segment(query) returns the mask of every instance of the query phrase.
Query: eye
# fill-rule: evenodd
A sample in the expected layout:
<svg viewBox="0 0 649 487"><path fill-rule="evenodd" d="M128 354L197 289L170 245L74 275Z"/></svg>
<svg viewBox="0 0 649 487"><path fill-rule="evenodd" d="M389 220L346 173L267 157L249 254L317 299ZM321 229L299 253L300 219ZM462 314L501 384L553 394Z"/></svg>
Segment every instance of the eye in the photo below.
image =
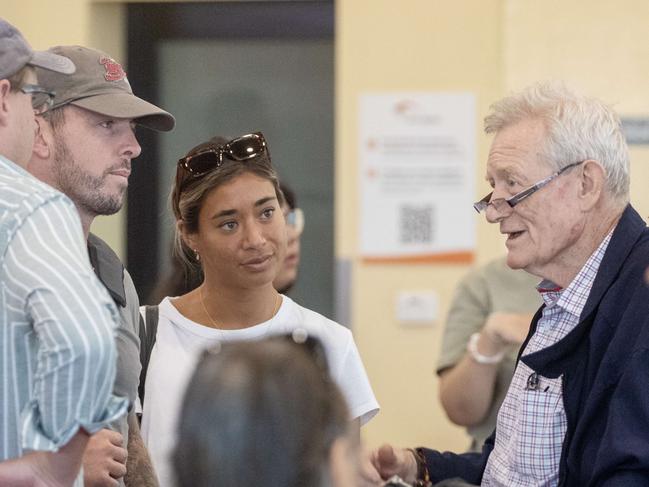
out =
<svg viewBox="0 0 649 487"><path fill-rule="evenodd" d="M115 121L113 120L104 120L106 121L102 121L99 125L104 128L111 129L114 127L115 123Z"/></svg>
<svg viewBox="0 0 649 487"><path fill-rule="evenodd" d="M219 229L220 228L226 231L230 232L236 229L237 227L237 222L233 221L227 221L219 225Z"/></svg>
<svg viewBox="0 0 649 487"><path fill-rule="evenodd" d="M267 220L272 218L274 214L275 210L276 209L271 207L263 210L261 214L262 218L267 219Z"/></svg>

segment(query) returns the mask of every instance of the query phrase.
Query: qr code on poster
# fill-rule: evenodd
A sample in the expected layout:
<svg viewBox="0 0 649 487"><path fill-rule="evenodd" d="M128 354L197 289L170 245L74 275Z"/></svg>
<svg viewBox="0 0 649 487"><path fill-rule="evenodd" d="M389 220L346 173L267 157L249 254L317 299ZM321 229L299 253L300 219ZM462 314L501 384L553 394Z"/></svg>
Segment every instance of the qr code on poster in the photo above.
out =
<svg viewBox="0 0 649 487"><path fill-rule="evenodd" d="M399 239L401 243L431 243L433 240L433 233L434 215L432 205L420 206L404 205L399 208Z"/></svg>

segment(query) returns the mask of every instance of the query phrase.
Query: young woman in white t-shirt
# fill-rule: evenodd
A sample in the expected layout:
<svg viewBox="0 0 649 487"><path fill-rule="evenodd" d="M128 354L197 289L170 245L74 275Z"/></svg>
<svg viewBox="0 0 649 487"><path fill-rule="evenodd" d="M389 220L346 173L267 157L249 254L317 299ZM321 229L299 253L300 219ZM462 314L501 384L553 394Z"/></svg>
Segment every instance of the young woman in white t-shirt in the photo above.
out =
<svg viewBox="0 0 649 487"><path fill-rule="evenodd" d="M189 268L200 268L205 279L199 287L182 296L163 299L159 306L158 329L146 376L142 423L142 434L163 487L174 486L170 455L176 439L176 427L183 394L198 358L203 350L232 340L252 340L302 329L323 342L332 378L340 387L350 412L350 419L361 426L378 412L378 407L350 330L300 305L273 289L273 281L285 256L287 236L284 218L280 208L283 199L264 136L254 132L229 141L216 137L192 149L179 161L172 196L172 205L176 221L176 251Z"/></svg>

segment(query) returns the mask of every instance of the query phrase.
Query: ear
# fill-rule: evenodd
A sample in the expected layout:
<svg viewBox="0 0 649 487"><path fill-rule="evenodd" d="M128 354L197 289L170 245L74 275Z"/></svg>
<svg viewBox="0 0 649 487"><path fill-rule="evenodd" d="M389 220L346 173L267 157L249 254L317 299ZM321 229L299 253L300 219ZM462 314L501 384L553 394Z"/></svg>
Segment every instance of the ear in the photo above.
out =
<svg viewBox="0 0 649 487"><path fill-rule="evenodd" d="M606 177L606 171L600 163L591 159L585 161L582 165L582 171L579 192L581 206L583 211L589 211L598 204L605 191Z"/></svg>
<svg viewBox="0 0 649 487"><path fill-rule="evenodd" d="M0 79L0 126L8 126L9 114L8 116L9 111L8 96L10 92L10 82L6 79Z"/></svg>
<svg viewBox="0 0 649 487"><path fill-rule="evenodd" d="M190 233L184 220L177 220L176 225L177 229L181 236L183 243L191 249L193 250L197 250L196 245L196 236L194 233Z"/></svg>
<svg viewBox="0 0 649 487"><path fill-rule="evenodd" d="M36 116L35 118L38 129L34 142L33 153L33 157L44 160L49 159L53 149L53 135L49 123L40 116Z"/></svg>

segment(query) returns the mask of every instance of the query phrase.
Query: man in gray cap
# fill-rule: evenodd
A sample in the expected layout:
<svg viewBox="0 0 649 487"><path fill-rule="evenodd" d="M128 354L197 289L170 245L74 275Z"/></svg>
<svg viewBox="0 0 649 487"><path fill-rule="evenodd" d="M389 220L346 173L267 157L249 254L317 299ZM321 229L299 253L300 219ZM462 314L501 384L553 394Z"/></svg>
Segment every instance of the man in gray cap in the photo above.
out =
<svg viewBox="0 0 649 487"><path fill-rule="evenodd" d="M52 108L36 119L40 128L28 170L37 177L70 197L78 209L94 270L112 297L120 313L121 322L117 337L118 363L114 394L129 398L132 406L136 399L140 372L139 349L139 302L132 280L119 259L106 243L89 231L95 216L113 214L122 207L131 169L131 161L140 155L141 150L134 132L135 124L161 131L172 130L175 120L170 114L134 95L121 65L104 52L79 46L58 46L48 52L69 58L76 66L76 72L70 76L39 69L37 73L44 87L55 92ZM127 418L93 436L83 458L85 487L123 484L141 487L158 484L141 437L132 407Z"/></svg>
<svg viewBox="0 0 649 487"><path fill-rule="evenodd" d="M90 436L125 414L127 402L112 395L116 361L115 332L118 316L114 303L92 271L84 244L82 227L74 205L66 196L39 181L26 171L38 127L34 114L45 112L51 103L53 94L39 86L34 68L68 75L75 71L74 63L67 58L50 53L35 53L15 27L0 18L0 357L0 430L0 486L83 486L80 470L82 456Z"/></svg>

